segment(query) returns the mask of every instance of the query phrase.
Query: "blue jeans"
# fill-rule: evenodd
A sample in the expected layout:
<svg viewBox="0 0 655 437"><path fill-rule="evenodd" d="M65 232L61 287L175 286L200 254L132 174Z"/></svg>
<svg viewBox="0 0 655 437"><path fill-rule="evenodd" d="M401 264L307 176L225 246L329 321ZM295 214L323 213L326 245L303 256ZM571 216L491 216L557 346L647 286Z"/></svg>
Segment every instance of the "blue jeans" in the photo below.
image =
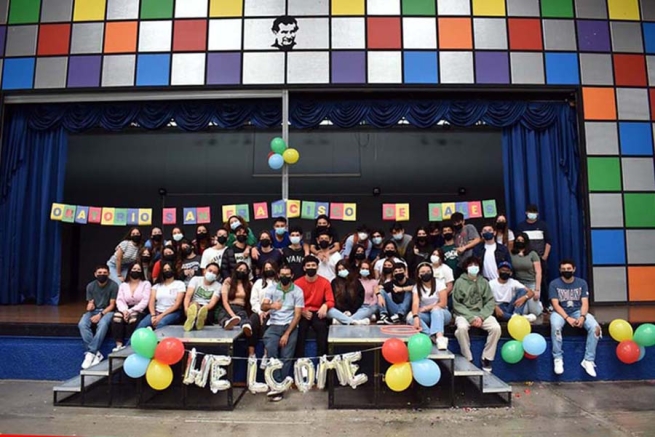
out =
<svg viewBox="0 0 655 437"><path fill-rule="evenodd" d="M600 337L596 335L596 330L599 326L594 316L588 313L585 320L583 327L587 331L587 335L584 359L588 361L595 361L596 348ZM562 336L561 331L567 322L558 313L554 312L550 314L551 331L552 349L553 359L562 358L563 354L562 349ZM580 316L580 310L576 310L568 316L578 319Z"/></svg>
<svg viewBox="0 0 655 437"><path fill-rule="evenodd" d="M385 307L381 308L380 311L381 314L392 315L398 314L403 318L409 311L410 306L412 299L412 292L404 292L403 300L399 305L393 301L392 294L382 290L380 293L383 297L385 301Z"/></svg>
<svg viewBox="0 0 655 437"><path fill-rule="evenodd" d="M177 322L181 319L181 311L175 311L175 312L168 314L162 318L154 329L158 329L166 326L171 325ZM148 314L144 318L137 327L137 329L141 328L152 327L152 315Z"/></svg>
<svg viewBox="0 0 655 437"><path fill-rule="evenodd" d="M91 317L101 313L102 309L94 309L96 310L84 313L79 322L78 326L86 351L95 354L97 353L105 338L112 320L113 312L111 312L102 316L96 327L95 335L93 335Z"/></svg>
<svg viewBox="0 0 655 437"><path fill-rule="evenodd" d="M526 303L525 309L523 314L532 314L538 317L543 313L543 305L540 299L535 300L530 298ZM534 291L536 286L536 282L526 282L522 284L528 288Z"/></svg>
<svg viewBox="0 0 655 437"><path fill-rule="evenodd" d="M351 316L353 320L362 320L370 317L376 314L379 310L379 306L376 304L370 305L364 304Z"/></svg>
<svg viewBox="0 0 655 437"><path fill-rule="evenodd" d="M121 272L118 273L116 264L113 262L108 262L107 265L109 268L109 278L115 282L120 286L122 282L118 277L119 275L125 278L127 277L128 269L130 266L124 263L123 263L122 267Z"/></svg>
<svg viewBox="0 0 655 437"><path fill-rule="evenodd" d="M515 303L517 299L522 297L527 294L527 289L518 289L510 302L504 303L498 303L497 305L503 312L502 321L509 321L514 314L524 315L525 309L527 302L520 306L516 307Z"/></svg>
<svg viewBox="0 0 655 437"><path fill-rule="evenodd" d="M421 328L421 332L427 335L431 336L438 333L444 333L444 326L449 323L452 319L451 313L446 309L438 307L428 312L423 312L419 314ZM409 324L413 324L413 317L407 321Z"/></svg>
<svg viewBox="0 0 655 437"><path fill-rule="evenodd" d="M290 325L269 325L264 334L263 341L268 358L275 358L283 360L283 366L281 370L275 370L274 375L276 381L281 382L287 376L289 376L296 347L297 336L298 332L297 328L290 333L288 342L285 347L280 348L279 341Z"/></svg>

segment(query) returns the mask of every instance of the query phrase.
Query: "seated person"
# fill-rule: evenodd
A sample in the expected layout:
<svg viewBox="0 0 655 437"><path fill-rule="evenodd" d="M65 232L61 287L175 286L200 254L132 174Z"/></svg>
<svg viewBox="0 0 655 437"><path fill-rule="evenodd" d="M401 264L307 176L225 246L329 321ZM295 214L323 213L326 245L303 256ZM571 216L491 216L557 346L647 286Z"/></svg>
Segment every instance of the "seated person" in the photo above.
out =
<svg viewBox="0 0 655 437"><path fill-rule="evenodd" d="M135 263L129 271L127 281L122 283L119 287L116 302L117 310L113 316L111 329L116 343L113 353L124 349L124 340L128 338L128 342L137 326L144 316L148 306L151 289L151 283L145 279L142 267L139 263Z"/></svg>
<svg viewBox="0 0 655 437"><path fill-rule="evenodd" d="M566 323L574 328L585 329L587 333L584 358L581 365L589 376L596 377L595 360L597 344L602 335L601 328L592 314L589 313L589 291L587 282L583 279L574 276L576 268L574 261L565 259L560 262L560 277L552 281L549 286L549 295L554 311L550 314L552 349L554 361L554 374L561 375L564 371L562 340L562 329Z"/></svg>
<svg viewBox="0 0 655 437"><path fill-rule="evenodd" d="M191 242L194 247L194 252L201 258L205 250L212 246L212 241L209 230L206 226L201 224L197 226L196 233L196 238Z"/></svg>
<svg viewBox="0 0 655 437"><path fill-rule="evenodd" d="M292 365L292 359L297 348L298 325L302 318L301 313L305 305L302 288L292 282L292 272L288 266L284 265L279 269L279 283L276 287L267 289L262 303L261 310L269 314L266 330L263 337L266 356L283 360L283 368L274 372L275 381L281 381L289 375ZM270 391L267 395L272 402L283 400L283 393Z"/></svg>
<svg viewBox="0 0 655 437"><path fill-rule="evenodd" d="M495 357L497 345L501 335L501 327L493 314L495 307L495 300L487 280L480 276L480 262L475 256L467 258L464 264L466 273L462 274L454 284L453 293L453 301L456 329L455 335L459 343L462 355L469 361L473 359L470 346L469 330L471 326L482 329L488 332L487 339L482 355L482 369L491 373L493 361Z"/></svg>
<svg viewBox="0 0 655 437"><path fill-rule="evenodd" d="M397 246L397 251L400 257L406 259L406 252L409 245L412 240L412 236L405 233L404 225L400 222L394 222L390 229L391 235Z"/></svg>
<svg viewBox="0 0 655 437"><path fill-rule="evenodd" d="M511 264L511 256L506 246L496 242L495 237L494 228L492 224L487 224L482 229L482 237L484 241L475 246L473 250L473 255L482 261L482 276L489 281L498 277L498 270L497 266L502 262L506 262Z"/></svg>
<svg viewBox="0 0 655 437"><path fill-rule="evenodd" d="M290 243L288 247L282 249L283 263L288 265L292 270L295 279L304 275L303 264L304 258L307 254L302 244L302 239L303 233L302 228L295 226L290 229L289 239Z"/></svg>
<svg viewBox="0 0 655 437"><path fill-rule="evenodd" d="M219 325L226 330L231 330L236 326L240 326L245 337L248 338L252 336L252 325L250 322L251 313L250 303L251 287L249 266L244 262L238 262L232 276L224 281L221 292L222 305L218 310L217 320Z"/></svg>
<svg viewBox="0 0 655 437"><path fill-rule="evenodd" d="M445 256L443 250L439 248L434 250L430 256L430 263L432 267L435 280L437 281L437 290L440 291L446 289L448 300L447 308L452 308L452 291L454 284L454 277L453 270L444 262Z"/></svg>
<svg viewBox="0 0 655 437"><path fill-rule="evenodd" d="M329 235L332 243L329 249L329 254L331 255L336 252L340 252L341 247L338 234L335 229L331 225L331 221L327 215L323 214L318 216L315 222L315 229L312 231L310 241L307 245L305 252L309 254L317 255L320 248L318 244L318 237L320 233L327 232Z"/></svg>
<svg viewBox="0 0 655 437"><path fill-rule="evenodd" d="M506 262L501 262L498 267L498 278L488 282L493 294L496 304L495 310L495 315L498 320L509 321L512 316L517 315L523 316L526 310L526 304L528 300L532 298L534 293L519 282L512 278L512 268L510 264ZM528 314L524 316L531 323L536 320L536 316L532 314Z"/></svg>
<svg viewBox="0 0 655 437"><path fill-rule="evenodd" d="M527 306L528 312L537 316L541 315L543 311L543 305L540 299L542 279L541 259L537 253L531 249L529 237L526 233L522 233L516 236L511 254L511 261L514 273L514 278L526 287L534 292L534 297L527 302Z"/></svg>
<svg viewBox="0 0 655 437"><path fill-rule="evenodd" d="M88 284L86 288L86 301L87 299L86 311L81 318L78 324L79 329L85 349L85 356L81 368L86 369L97 364L103 360L103 356L99 350L105 338L111 322L119 287L116 281L109 281L109 267L106 265L100 265L95 268L94 274L96 279ZM96 326L95 335L92 330L93 326Z"/></svg>
<svg viewBox="0 0 655 437"><path fill-rule="evenodd" d="M361 320L368 319L369 323L363 322L363 324L370 324L376 316L379 310L378 299L382 297L378 295L379 286L380 282L373 277L372 270L372 263L365 259L360 265L360 269L355 273L364 289L364 301L362 305L351 317L355 320Z"/></svg>
<svg viewBox="0 0 655 437"><path fill-rule="evenodd" d="M256 245L257 241L256 237L251 229L248 224L243 217L235 215L229 217L227 222L223 226L225 230L229 233L228 238L226 245L228 247L232 247L236 240L237 242L236 233L237 229L241 227L244 229L246 237L244 241L249 248L248 251L248 257L250 257L250 248Z"/></svg>
<svg viewBox="0 0 655 437"><path fill-rule="evenodd" d="M319 247L316 253L316 257L319 261L318 266L318 275L324 277L329 282L335 278L335 268L338 261L341 260L341 254L338 252L331 253L330 248L332 245L332 239L327 231L322 231L317 238L317 242Z"/></svg>
<svg viewBox="0 0 655 437"><path fill-rule="evenodd" d="M405 256L408 266L408 271L415 271L418 265L424 262L428 262L432 253L436 247L432 245L429 234L429 229L424 226L419 226L416 231L413 239L409 244L406 251Z"/></svg>
<svg viewBox="0 0 655 437"><path fill-rule="evenodd" d="M241 226L235 229L236 240L232 245L227 248L223 254L221 262L221 275L224 280L232 276L239 262L244 262L248 267L249 272L251 268L250 247L247 242L248 240L248 232L252 232Z"/></svg>
<svg viewBox="0 0 655 437"><path fill-rule="evenodd" d="M174 268L174 279L183 279L182 266L182 261L178 251L172 244L167 244L162 251L162 255L161 259L154 263L152 271L152 277L154 283L160 277L162 264L167 262L172 264ZM177 245L181 247L181 242ZM182 235L180 234L174 234L177 235Z"/></svg>
<svg viewBox="0 0 655 437"><path fill-rule="evenodd" d="M458 267L459 263L459 255L458 248L456 244L453 225L449 222L445 222L442 226L442 237L445 243L440 247L444 254L442 262L451 268L451 269L455 278L459 277L461 273L461 269Z"/></svg>
<svg viewBox="0 0 655 437"><path fill-rule="evenodd" d="M187 240L182 240L180 245L181 261L182 278L187 288L192 278L202 276L201 262L202 258L196 251L195 246Z"/></svg>
<svg viewBox="0 0 655 437"><path fill-rule="evenodd" d="M149 312L139 324L137 328L151 327L156 329L177 323L181 318L181 311L186 290L185 283L175 278L175 269L172 263L165 261L161 268L160 274L151 290L149 302Z"/></svg>
<svg viewBox="0 0 655 437"><path fill-rule="evenodd" d="M384 261L389 261L394 264L397 263L401 263L406 264L405 260L398 256L397 245L395 241L389 240L383 244L383 250L379 258L374 265L374 269L377 279L381 276L383 268Z"/></svg>
<svg viewBox="0 0 655 437"><path fill-rule="evenodd" d="M349 259L352 251L355 246L360 245L364 247L365 251L365 258L369 256L372 244L369 238L370 231L366 225L362 224L356 228L356 232L347 237L342 252L343 258Z"/></svg>
<svg viewBox="0 0 655 437"><path fill-rule="evenodd" d="M383 230L379 229L378 230L372 231L370 241L371 239L371 249L368 258L369 262L370 260L374 265L381 255L383 251L383 246L385 234Z"/></svg>
<svg viewBox="0 0 655 437"><path fill-rule="evenodd" d="M277 286L279 282L278 277L278 268L276 263L272 261L266 261L262 267L262 274L260 278L256 280L251 289L250 303L252 314L250 319L253 333L248 342L248 347L249 357L256 357L255 350L259 339L262 338L268 316L268 312L262 310L261 306L266 294L273 291Z"/></svg>
<svg viewBox="0 0 655 437"><path fill-rule="evenodd" d="M358 275L350 272L348 268L348 260L341 260L337 263L336 270L336 276L331 283L332 290L335 302L335 306L328 311L327 315L331 319L333 324L356 325L366 325L370 324L370 320L366 317L355 319L355 315L361 307L364 301L364 289L362 284L358 279Z"/></svg>
<svg viewBox="0 0 655 437"><path fill-rule="evenodd" d="M282 255L281 250L273 247L273 242L275 239L269 231L265 230L259 233L259 248L256 259L253 258L253 263L255 267L255 277L261 277L261 273L263 269L264 264L269 261L279 265L282 259ZM253 257L255 253L253 249Z"/></svg>
<svg viewBox="0 0 655 437"><path fill-rule="evenodd" d="M402 263L395 263L393 269L393 277L392 281L385 283L379 293L382 298L380 301L380 318L377 324L397 324L405 321L410 309L412 298L412 292L415 282L407 277L406 265Z"/></svg>
<svg viewBox="0 0 655 437"><path fill-rule="evenodd" d="M203 253L200 266L204 270L210 263L214 263L218 265L220 270L222 258L227 246L226 245L228 237L228 232L223 228L219 228L217 232L216 231L215 245L211 247L206 249Z"/></svg>
<svg viewBox="0 0 655 437"><path fill-rule="evenodd" d="M209 263L204 270L205 273L203 277L197 276L192 279L187 287L184 299L184 309L186 316L186 320L184 326L184 331L191 331L194 327L198 330L202 330L207 323L213 323L212 311L220 301L221 293L221 284L218 280L219 276L219 266L215 263Z"/></svg>
<svg viewBox="0 0 655 437"><path fill-rule="evenodd" d="M416 272L416 284L412 290L412 311L408 316L408 323L413 325L414 327L430 337L433 343L437 345L438 350L447 350L448 346L448 340L444 335L444 325L450 323L452 317L447 308L448 296L448 290L435 279L432 267L430 263L425 262L418 265Z"/></svg>
<svg viewBox="0 0 655 437"><path fill-rule="evenodd" d="M359 270L361 263L367 260L366 251L366 247L359 243L354 245L352 249L347 258L349 271L350 270L357 272Z"/></svg>

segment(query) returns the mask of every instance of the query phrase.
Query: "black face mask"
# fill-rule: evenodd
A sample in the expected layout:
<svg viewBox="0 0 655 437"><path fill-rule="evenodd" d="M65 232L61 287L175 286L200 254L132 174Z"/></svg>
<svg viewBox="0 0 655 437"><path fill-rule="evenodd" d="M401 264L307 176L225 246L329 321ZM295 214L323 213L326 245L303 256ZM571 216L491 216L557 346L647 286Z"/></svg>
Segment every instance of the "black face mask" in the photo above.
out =
<svg viewBox="0 0 655 437"><path fill-rule="evenodd" d="M102 284L106 283L108 279L108 275L97 275L96 278L99 283Z"/></svg>
<svg viewBox="0 0 655 437"><path fill-rule="evenodd" d="M507 223L505 222L497 222L496 225L496 229L503 231L506 229L507 225Z"/></svg>
<svg viewBox="0 0 655 437"><path fill-rule="evenodd" d="M394 278L397 282L401 282L405 278L405 274L403 273L397 273L399 274L394 274Z"/></svg>
<svg viewBox="0 0 655 437"><path fill-rule="evenodd" d="M163 272L163 276L165 279L169 279L174 277L175 273L171 270L168 270Z"/></svg>
<svg viewBox="0 0 655 437"><path fill-rule="evenodd" d="M162 234L159 234L151 236L152 241L157 242L161 242L162 240Z"/></svg>
<svg viewBox="0 0 655 437"><path fill-rule="evenodd" d="M396 251L392 250L385 250L384 253L385 257L390 258L394 257L396 255Z"/></svg>
<svg viewBox="0 0 655 437"><path fill-rule="evenodd" d="M289 276L280 276L279 280L282 285L285 286L289 285L291 282L291 277Z"/></svg>
<svg viewBox="0 0 655 437"><path fill-rule="evenodd" d="M248 273L244 271L237 271L236 274L236 278L240 280L243 280L248 278Z"/></svg>
<svg viewBox="0 0 655 437"><path fill-rule="evenodd" d="M236 235L236 240L241 243L242 243L246 242L247 238L247 236L242 234L237 236Z"/></svg>
<svg viewBox="0 0 655 437"><path fill-rule="evenodd" d="M427 237L424 236L420 236L416 238L416 240L418 243L423 245L424 244L427 242Z"/></svg>
<svg viewBox="0 0 655 437"><path fill-rule="evenodd" d="M272 244L271 240L269 239L263 239L259 241L261 242L260 243L261 247L266 248L270 247Z"/></svg>
<svg viewBox="0 0 655 437"><path fill-rule="evenodd" d="M358 260L364 260L366 257L365 253L356 253L354 256L355 259Z"/></svg>
<svg viewBox="0 0 655 437"><path fill-rule="evenodd" d="M305 270L306 275L310 277L312 277L316 276L317 272L317 269L313 268L309 268Z"/></svg>
<svg viewBox="0 0 655 437"><path fill-rule="evenodd" d="M141 235L132 235L130 238L132 242L136 243L134 244L139 244L141 241Z"/></svg>
<svg viewBox="0 0 655 437"><path fill-rule="evenodd" d="M382 269L383 273L383 274L387 275L392 273L393 272L393 268L389 267L386 267Z"/></svg>
<svg viewBox="0 0 655 437"><path fill-rule="evenodd" d="M455 234L449 233L445 233L442 235L445 241L448 241L452 239L454 235Z"/></svg>
<svg viewBox="0 0 655 437"><path fill-rule="evenodd" d="M330 245L331 244L327 241L320 241L319 243L319 247L322 249L327 249Z"/></svg>
<svg viewBox="0 0 655 437"><path fill-rule="evenodd" d="M574 272L570 271L564 271L560 272L562 277L567 280L572 278L574 274Z"/></svg>
<svg viewBox="0 0 655 437"><path fill-rule="evenodd" d="M421 281L426 282L428 282L432 280L433 278L433 274L432 272L428 272L421 275L420 276Z"/></svg>
<svg viewBox="0 0 655 437"><path fill-rule="evenodd" d="M208 238L208 234L206 233L200 233L196 234L196 239L199 240L204 240Z"/></svg>
<svg viewBox="0 0 655 437"><path fill-rule="evenodd" d="M224 245L227 241L229 239L225 236L222 235L217 237L217 242L222 245Z"/></svg>
<svg viewBox="0 0 655 437"><path fill-rule="evenodd" d="M515 241L514 244L514 248L521 250L525 248L525 242L523 241Z"/></svg>
<svg viewBox="0 0 655 437"><path fill-rule="evenodd" d="M463 224L459 223L461 224L457 224L453 225L453 229L457 232L461 231L463 227Z"/></svg>
<svg viewBox="0 0 655 437"><path fill-rule="evenodd" d="M185 247L187 248L182 248L182 250L181 251L184 256L186 256L190 255L193 251L194 250L190 247Z"/></svg>
<svg viewBox="0 0 655 437"><path fill-rule="evenodd" d="M163 258L166 261L173 261L175 260L175 256L174 254L172 255L163 255L162 259Z"/></svg>
<svg viewBox="0 0 655 437"><path fill-rule="evenodd" d="M146 257L141 257L141 262L145 264L147 264L151 261L151 257L145 256Z"/></svg>
<svg viewBox="0 0 655 437"><path fill-rule="evenodd" d="M267 278L273 278L275 275L275 271L273 270L264 270L263 275Z"/></svg>
<svg viewBox="0 0 655 437"><path fill-rule="evenodd" d="M500 272L499 274L499 278L503 280L508 280L510 278L511 274L508 272Z"/></svg>
<svg viewBox="0 0 655 437"><path fill-rule="evenodd" d="M130 278L135 279L141 279L142 275L142 272L136 271L131 271L130 274Z"/></svg>

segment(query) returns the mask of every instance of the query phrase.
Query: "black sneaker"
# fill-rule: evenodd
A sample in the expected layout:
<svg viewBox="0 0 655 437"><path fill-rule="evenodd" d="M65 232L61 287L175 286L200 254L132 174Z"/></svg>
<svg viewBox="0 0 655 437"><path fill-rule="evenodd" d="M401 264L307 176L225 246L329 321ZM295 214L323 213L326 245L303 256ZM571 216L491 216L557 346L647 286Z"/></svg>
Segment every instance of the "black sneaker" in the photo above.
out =
<svg viewBox="0 0 655 437"><path fill-rule="evenodd" d="M390 322L387 314L381 314L379 319L377 320L376 324L379 325L384 325L391 324Z"/></svg>
<svg viewBox="0 0 655 437"><path fill-rule="evenodd" d="M494 362L486 359L482 359L482 370L486 372L491 373L492 371L492 363Z"/></svg>

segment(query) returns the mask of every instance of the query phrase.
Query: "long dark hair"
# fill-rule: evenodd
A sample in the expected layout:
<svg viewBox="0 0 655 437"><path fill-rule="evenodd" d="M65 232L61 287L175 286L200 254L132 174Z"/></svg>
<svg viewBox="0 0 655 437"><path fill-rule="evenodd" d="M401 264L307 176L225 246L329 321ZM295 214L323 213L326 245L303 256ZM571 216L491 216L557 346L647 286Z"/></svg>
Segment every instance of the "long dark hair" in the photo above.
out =
<svg viewBox="0 0 655 437"><path fill-rule="evenodd" d="M171 262L166 261L162 261L160 270L158 275L156 279L156 284L159 284L164 283L165 279L163 275L165 266L170 266L174 274L173 278L174 280L180 277L176 269L174 264Z"/></svg>
<svg viewBox="0 0 655 437"><path fill-rule="evenodd" d="M262 287L265 288L268 286L268 280L264 274L267 265L271 267L274 270L275 274L274 278L271 280L273 280L277 282L279 281L279 269L276 262L270 260L265 262L262 266L261 273Z"/></svg>
<svg viewBox="0 0 655 437"><path fill-rule="evenodd" d="M247 263L241 261L236 264L235 268L232 273L231 277L230 286L228 292L228 301L233 301L236 297L238 289L239 282L241 282L246 295L245 297L246 309L249 313L251 310L250 304L251 288L252 286L248 277L240 281L237 277L237 271L240 266L245 266L247 270L246 271L249 276L250 272L250 268Z"/></svg>
<svg viewBox="0 0 655 437"><path fill-rule="evenodd" d="M524 254L528 254L531 252L530 241L529 236L525 233L521 233L516 236L514 242L516 243L516 241L519 237L523 239L525 243L525 247L522 250ZM515 243L514 245L511 252L511 253L515 255L521 252L521 250L517 249L516 245Z"/></svg>
<svg viewBox="0 0 655 437"><path fill-rule="evenodd" d="M432 271L432 265L427 262L422 262L418 264L415 270L415 274L416 286L419 293L419 296L425 291L423 283L419 276L419 270L423 267L429 267ZM431 296L436 293L436 280L433 274L430 284L431 289L429 295Z"/></svg>
<svg viewBox="0 0 655 437"><path fill-rule="evenodd" d="M358 260L356 260L355 255L360 247L363 251L365 255L366 253L366 246L360 243L353 245L352 249L348 255L348 260L349 268L354 268L358 266ZM365 257L364 259L360 261L360 264L366 259Z"/></svg>
<svg viewBox="0 0 655 437"><path fill-rule="evenodd" d="M343 267L349 272L346 278L342 278L337 274L334 280L334 300L340 303L344 301L347 293L349 298L352 302L355 299L357 290L358 276L354 274L349 268L347 260L342 259L335 264L335 273L337 273L339 266Z"/></svg>
<svg viewBox="0 0 655 437"><path fill-rule="evenodd" d="M171 244L167 244L162 250L161 254L162 268L164 262L168 262L174 265L174 269L176 273L176 277L181 277L182 265L181 250L178 250L178 248ZM164 250L167 249L173 251L175 257L174 261L168 261L164 260ZM181 240L179 245L181 246L183 240Z"/></svg>

